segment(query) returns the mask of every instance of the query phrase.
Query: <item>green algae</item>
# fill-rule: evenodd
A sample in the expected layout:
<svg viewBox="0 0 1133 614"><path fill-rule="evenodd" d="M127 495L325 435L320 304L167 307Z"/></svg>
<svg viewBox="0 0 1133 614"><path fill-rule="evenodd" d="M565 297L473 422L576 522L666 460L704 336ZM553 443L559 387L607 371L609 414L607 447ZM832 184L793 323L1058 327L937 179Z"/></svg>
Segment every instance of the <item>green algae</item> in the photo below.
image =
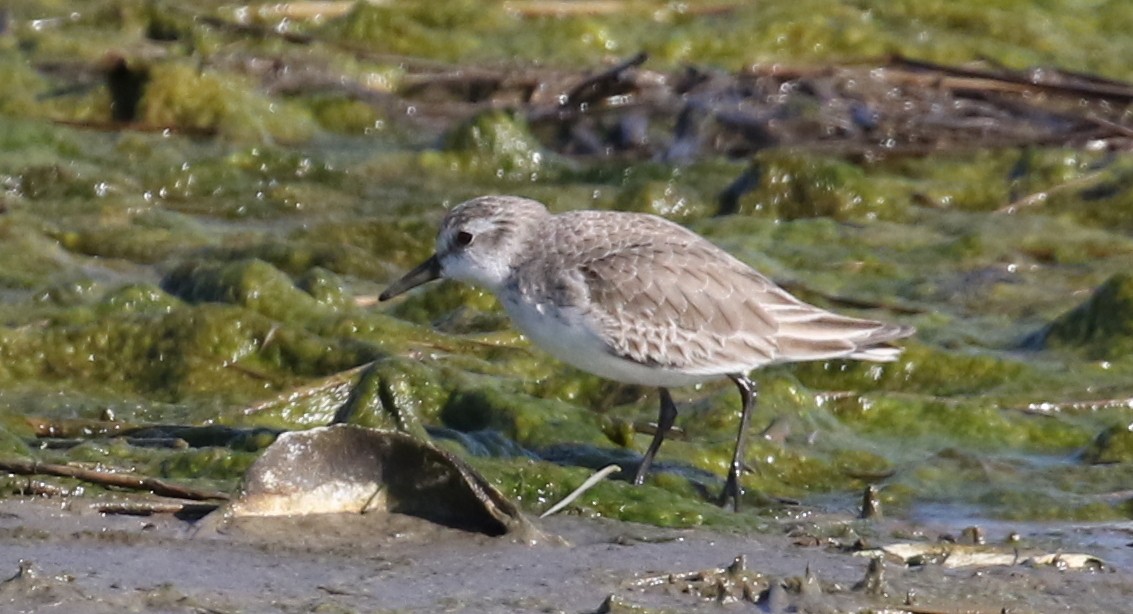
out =
<svg viewBox="0 0 1133 614"><path fill-rule="evenodd" d="M636 487L621 481L603 481L570 506L576 513L584 516L625 518L661 526L693 526L708 524L724 527L751 526L751 518L739 518L713 505L697 501L685 486L677 492L651 485ZM568 494L591 474L588 470L523 460L508 462L474 456L469 463L492 481L504 493L528 509L545 509Z"/></svg>
<svg viewBox="0 0 1133 614"><path fill-rule="evenodd" d="M65 248L74 253L94 257L120 259L143 263L157 263L187 247L206 245L209 241L205 233L188 230L176 218L154 219L165 216L155 215L151 216L139 215L125 221L107 220L102 224L74 230L56 230L51 233Z"/></svg>
<svg viewBox="0 0 1133 614"><path fill-rule="evenodd" d="M40 75L30 66L25 57L6 48L0 48L0 82L6 83L0 92L0 115L35 117L42 113L40 105L36 104L36 96L46 89L46 84Z"/></svg>
<svg viewBox="0 0 1133 614"><path fill-rule="evenodd" d="M26 458L31 456L31 452L24 438L13 432L8 427L7 423L14 422L13 417L5 415L2 421L4 425L0 426L0 457L7 458Z"/></svg>
<svg viewBox="0 0 1133 614"><path fill-rule="evenodd" d="M1116 425L1105 428L1083 452L1083 461L1093 464L1126 463L1133 461L1133 438L1128 425Z"/></svg>
<svg viewBox="0 0 1133 614"><path fill-rule="evenodd" d="M556 401L540 399L512 393L495 386L479 386L457 391L448 399L440 415L446 426L462 431L495 430L529 448L538 448L565 441L581 445L589 443L602 444L606 441L596 415L584 408Z"/></svg>
<svg viewBox="0 0 1133 614"><path fill-rule="evenodd" d="M520 180L533 180L552 169L548 154L530 132L524 121L515 114L502 111L487 111L473 117L449 133L437 158L425 158L425 164L439 168L447 167L469 174L485 174L503 179Z"/></svg>
<svg viewBox="0 0 1133 614"><path fill-rule="evenodd" d="M215 133L233 140L300 142L312 137L313 119L305 110L289 103L272 101L260 95L251 83L235 76L203 71L189 64L171 62L150 67L150 78L140 102L140 117L149 125L175 128L194 133Z"/></svg>
<svg viewBox="0 0 1133 614"><path fill-rule="evenodd" d="M247 398L264 389L264 381L252 373L257 368L286 369L289 374L284 381L293 381L297 365L305 375L321 375L352 367L376 356L373 350L358 344L336 344L305 332L279 326L262 316L230 306L212 305L172 308L167 303L154 312L134 313L118 308L81 322L42 329L6 329L0 337L0 353L5 359L0 372L1 380L14 384L26 379L79 383L97 389L114 388L173 402L200 394L217 395L221 398ZM230 368L235 363L245 364L248 370Z"/></svg>
<svg viewBox="0 0 1133 614"><path fill-rule="evenodd" d="M190 303L208 302L227 303L239 305L273 319L288 321L308 319L320 314L323 306L311 296L297 287L288 275L267 263L254 259L229 262L205 262L189 261L182 264L168 274L162 281L163 290Z"/></svg>
<svg viewBox="0 0 1133 614"><path fill-rule="evenodd" d="M465 53L483 45L484 41L478 38L477 32L491 27L501 13L497 7L469 0L445 0L441 2L412 1L396 7L360 3L339 22L330 25L342 39L349 42L366 43L383 52L410 54L438 57L454 57L454 54Z"/></svg>
<svg viewBox="0 0 1133 614"><path fill-rule="evenodd" d="M689 189L680 183L676 176L667 181L639 180L629 182L619 193L616 203L617 210L633 211L661 216L674 221L694 220L703 218L714 212L715 206L712 201Z"/></svg>
<svg viewBox="0 0 1133 614"><path fill-rule="evenodd" d="M320 305L333 309L344 309L352 305L353 299L344 279L333 272L316 265L309 268L294 281L295 286L308 294Z"/></svg>
<svg viewBox="0 0 1133 614"><path fill-rule="evenodd" d="M1023 363L988 354L948 352L940 352L910 342L899 362L882 365L847 361L816 362L798 366L795 372L803 383L829 388L863 391L876 390L904 391L936 396L976 395L989 392L1025 375L1028 370Z"/></svg>
<svg viewBox="0 0 1133 614"><path fill-rule="evenodd" d="M908 211L901 190L895 190L890 183L868 175L862 167L844 160L776 150L769 150L758 155L755 162L758 173L758 187L739 201L739 212L757 211L772 218L788 220L819 217L837 220L852 219L899 219Z"/></svg>
<svg viewBox="0 0 1133 614"><path fill-rule="evenodd" d="M231 448L211 447L202 447L173 453L165 456L158 461L158 475L168 478L182 478L191 477L195 481L223 485L229 488L245 473L258 456L251 451L235 451Z"/></svg>
<svg viewBox="0 0 1133 614"><path fill-rule="evenodd" d="M258 455L253 452L218 446L182 449L165 449L134 446L122 437L97 441L86 441L67 450L65 456L56 451L40 455L47 462L65 461L110 466L144 475L176 480L194 487L210 489L232 489Z"/></svg>
<svg viewBox="0 0 1133 614"><path fill-rule="evenodd" d="M322 96L308 102L314 118L322 129L340 134L349 135L365 134L369 130L374 129L382 120L382 116L371 106L362 102L342 97Z"/></svg>
<svg viewBox="0 0 1133 614"><path fill-rule="evenodd" d="M992 5L970 0L959 2L870 2L849 4L824 0L727 5L702 14L697 5L639 1L620 3L616 11L545 13L536 10L525 16L522 7L508 7L499 2L473 3L455 0L438 4L413 2L399 7L360 5L345 18L325 24L324 33L384 53L405 53L451 61L507 60L516 56L568 65L609 54L627 56L644 48L662 65L715 64L735 68L751 63L777 61L785 57L808 61L874 58L893 53L953 64L992 56L1015 68L1056 63L1073 70L1091 70L1119 77L1128 76L1128 68L1118 60L1129 48L1119 37L1132 19L1119 1L1050 4L1023 1Z"/></svg>
<svg viewBox="0 0 1133 614"><path fill-rule="evenodd" d="M439 326L447 332L458 333L486 332L506 327L506 318L494 308L495 300L490 293L464 285L452 283L441 283L402 301L393 310L393 315L411 322Z"/></svg>
<svg viewBox="0 0 1133 614"><path fill-rule="evenodd" d="M1097 358L1116 358L1130 355L1133 351L1133 277L1127 273L1119 273L1108 279L1083 303L1059 317L1037 335L1035 343L1048 347L1071 347L1083 349L1091 356Z"/></svg>
<svg viewBox="0 0 1133 614"><path fill-rule="evenodd" d="M366 427L399 430L426 439L425 421L435 424L451 392L441 385L437 370L431 369L418 362L392 358L376 361L363 371L358 381L353 387L349 398L341 408L337 420Z"/></svg>
<svg viewBox="0 0 1133 614"><path fill-rule="evenodd" d="M355 304L430 253L441 206L483 192L519 192L547 201L553 209L614 208L659 214L689 225L819 305L920 327L900 361L884 365L826 362L764 370L747 459L748 507L763 504L762 494L851 507L865 483L879 483L887 505L909 512L924 503L958 503L1004 518L1089 519L1129 518L1130 505L1105 497L1128 481L1125 425L1133 416L1120 403L1039 415L1021 408L1127 398L1133 372L1125 337L1125 272L1132 264L1129 155L1042 147L859 161L799 151L765 151L751 160L709 160L676 167L662 162L562 161L549 155L519 115L494 109L475 117L440 139L376 129L393 118L348 96L270 94L224 58L255 51L288 61L305 58L373 79L387 92L402 86L398 68L357 49L454 61L540 62L578 68L647 50L651 69L688 64L734 69L756 62L810 62L900 53L948 63L988 57L1013 68L1047 64L1127 79L1132 13L1122 3L934 2L847 3L807 0L730 6L713 15L679 3L627 2L612 14L536 15L498 3L359 4L344 18L290 26L323 39L297 52L271 37L253 38L203 26L173 7L94 2L78 11L67 3L12 2L13 32L0 40L0 261L0 391L2 452L40 457L20 416L302 428L331 421L346 406L355 422L444 436L451 450L469 454L490 479L532 509L543 509L604 463L636 463L657 413L655 392L609 382L564 367L518 340L490 295L454 284L437 284L387 306L364 309ZM576 512L676 526L748 523L705 502L719 487L739 422L735 388L723 382L675 391L681 415L645 487L606 481L575 505ZM110 98L97 74L81 93L58 89L65 81L36 67L62 59L102 60L110 50L149 71L151 80L140 106L145 124L175 129L169 134L99 134L42 120L87 121L107 115ZM141 451L123 440L90 442L50 458L121 465L145 474L231 485L262 444L253 437L241 445ZM760 183L740 199L738 214L712 219L719 192L750 166ZM1019 352L1026 335L1045 329L1049 350ZM232 8L206 3L195 9L226 16ZM837 297L860 298L866 305L849 309ZM532 458L553 451L558 464ZM33 32L29 19L49 20Z"/></svg>

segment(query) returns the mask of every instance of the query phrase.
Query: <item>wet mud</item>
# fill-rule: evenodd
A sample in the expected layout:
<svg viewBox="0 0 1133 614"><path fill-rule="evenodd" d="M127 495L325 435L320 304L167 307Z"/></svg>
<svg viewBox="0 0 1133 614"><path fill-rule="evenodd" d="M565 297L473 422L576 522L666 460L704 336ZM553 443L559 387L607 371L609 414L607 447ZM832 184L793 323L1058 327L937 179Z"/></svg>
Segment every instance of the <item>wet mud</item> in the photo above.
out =
<svg viewBox="0 0 1133 614"><path fill-rule="evenodd" d="M647 612L703 611L826 612L1083 612L1122 611L1133 594L1128 540L1133 527L1118 525L1045 527L1023 524L986 526L984 537L990 545L1012 538L1019 547L1057 551L1087 549L1107 562L1104 568L1062 569L1056 566L1004 565L949 568L938 563L905 565L889 558L871 574L871 559L853 555L862 545L901 541L949 543L962 538L962 528L879 519L863 521L818 514L771 521L761 530L741 534L694 529L667 529L631 523L560 516L539 522L539 527L568 541L532 543L443 527L409 516L388 513L319 515L293 518L243 518L218 526L161 515L148 517L108 516L90 510L88 501L6 500L0 503L0 576L0 603L6 611L309 612L434 612L438 611ZM739 556L744 567L727 569Z"/></svg>

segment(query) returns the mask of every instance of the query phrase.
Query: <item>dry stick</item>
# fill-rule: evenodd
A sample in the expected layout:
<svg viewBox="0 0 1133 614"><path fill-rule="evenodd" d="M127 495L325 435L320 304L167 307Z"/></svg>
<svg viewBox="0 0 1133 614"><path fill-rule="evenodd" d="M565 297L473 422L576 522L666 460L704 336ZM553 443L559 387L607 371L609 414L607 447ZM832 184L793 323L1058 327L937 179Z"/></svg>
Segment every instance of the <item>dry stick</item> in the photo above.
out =
<svg viewBox="0 0 1133 614"><path fill-rule="evenodd" d="M175 514L184 513L203 515L218 508L219 504L207 503L191 503L164 501L122 501L114 502L96 503L93 507L101 513L111 514L128 515Z"/></svg>
<svg viewBox="0 0 1133 614"><path fill-rule="evenodd" d="M0 460L0 470L19 475L50 475L73 478L88 482L105 486L111 486L133 490L145 490L159 495L192 500L228 500L230 495L216 491L206 491L169 483L156 478L144 477L87 469L64 465L17 459Z"/></svg>
<svg viewBox="0 0 1133 614"><path fill-rule="evenodd" d="M356 7L356 0L308 0L269 4L244 5L236 9L237 14L251 14L262 20L273 20L286 19L296 21L331 20L344 16Z"/></svg>
<svg viewBox="0 0 1133 614"><path fill-rule="evenodd" d="M516 77L500 71L481 68L471 69L453 69L440 72L416 73L407 74L400 79L401 87L397 90L405 97L409 97L420 92L425 87L465 87L479 85L497 90L505 82Z"/></svg>
<svg viewBox="0 0 1133 614"><path fill-rule="evenodd" d="M205 15L193 15L196 21L215 28L243 35L250 35L258 37L265 37L272 36L291 43L309 45L316 41L315 36L255 25L230 22L215 16Z"/></svg>
<svg viewBox="0 0 1133 614"><path fill-rule="evenodd" d="M1054 83L1035 79L1020 75L948 66L897 57L890 61L888 70L884 78L885 82L949 90L954 92L1005 93L1020 95L1041 91L1055 95L1069 95L1097 99L1126 101L1133 100L1133 88L1127 84L1094 80L1088 83ZM775 67L764 69L752 67L745 72L750 75L766 75L784 79L794 79L831 74L829 67L802 69ZM1095 116L1079 117L1074 115L1074 119L1083 120L1111 132L1126 136L1133 135L1133 130L1116 123ZM1040 108L1044 113L1052 112Z"/></svg>
<svg viewBox="0 0 1133 614"><path fill-rule="evenodd" d="M1074 142L1075 135L1051 134L1037 136L1033 138L1014 138L1000 137L993 139L983 139L969 138L959 142L938 138L932 142L910 143L901 143L891 146L884 146L871 142L816 141L782 147L781 151L844 156L855 155L867 155L881 157L926 156L942 152L959 152L992 148L1014 148L1026 146L1063 145Z"/></svg>
<svg viewBox="0 0 1133 614"><path fill-rule="evenodd" d="M185 439L178 437L125 437L124 439L128 445L136 447L183 449L191 447ZM31 444L42 449L50 449L54 450L74 448L91 440L91 438L43 438Z"/></svg>
<svg viewBox="0 0 1133 614"><path fill-rule="evenodd" d="M606 93L618 86L621 76L625 71L643 64L648 59L648 55L645 51L639 53L617 64L606 70L589 77L574 86L566 93L566 100L561 106L576 105L600 98L605 97Z"/></svg>
<svg viewBox="0 0 1133 614"><path fill-rule="evenodd" d="M526 18L549 17L559 18L573 16L604 16L619 14L645 12L640 7L646 5L635 5L618 0L510 0L503 4L504 11ZM733 1L708 4L690 4L682 10L682 14L699 15L721 15L733 12L737 6Z"/></svg>
<svg viewBox="0 0 1133 614"><path fill-rule="evenodd" d="M1088 113L1084 119L1105 129L1124 137L1133 137L1133 128L1128 127L1114 122L1099 116L1095 113Z"/></svg>
<svg viewBox="0 0 1133 614"><path fill-rule="evenodd" d="M560 501L540 515L541 519L552 515L561 510L571 503L585 492L609 475L621 469L620 465L608 465L591 476L586 480L577 488Z"/></svg>
<svg viewBox="0 0 1133 614"><path fill-rule="evenodd" d="M957 610L955 609L940 609L928 606L906 605L896 606L894 611L905 612L912 614L989 614L1000 613L1007 609L994 611L981 609L970 609L966 608Z"/></svg>
<svg viewBox="0 0 1133 614"><path fill-rule="evenodd" d="M503 4L504 11L526 18L543 17L553 17L558 18L572 16L586 16L591 17L618 14L625 14L627 6L625 2L609 0L572 0L568 1L556 0L511 0Z"/></svg>
<svg viewBox="0 0 1133 614"><path fill-rule="evenodd" d="M118 132L131 131L130 132L171 134L202 138L215 137L220 130L213 128L198 128L180 125L158 125L135 122L105 121L91 121L60 119L55 119L51 121L58 125L94 130Z"/></svg>
<svg viewBox="0 0 1133 614"><path fill-rule="evenodd" d="M136 424L114 421L78 419L49 419L33 416L25 416L24 420L32 429L37 438L81 439L95 437L112 437L119 436L123 433L137 428Z"/></svg>
<svg viewBox="0 0 1133 614"><path fill-rule="evenodd" d="M993 73L976 71L955 67L912 62L912 66L891 63L880 65L885 71L879 80L894 85L909 85L915 87L954 91L1000 92L1022 94L1041 89L1050 89L1047 85L1011 78ZM812 78L833 77L836 70L846 66L837 66L795 67L775 65L755 65L747 68L739 74L744 77L770 77L787 81Z"/></svg>
<svg viewBox="0 0 1133 614"><path fill-rule="evenodd" d="M1087 186L1095 182L1109 171L1108 167L1103 169L1078 177L1047 189L1032 193L1017 199L1006 205L995 210L995 213L1014 213L1021 209L1039 205L1048 201L1051 195L1068 190Z"/></svg>
<svg viewBox="0 0 1133 614"><path fill-rule="evenodd" d="M1100 98L1125 102L1133 102L1133 88L1127 84L1116 84L1094 81L1087 83L1053 83L1041 81L1024 75L997 72L937 64L932 62L911 59L900 56L893 56L889 63L894 66L933 71L941 74L955 76L944 79L957 78L961 79L960 83L987 85L989 89L1001 89L1007 91L1023 91L1039 89L1050 93L1095 98ZM1014 84L1016 88L1008 88L1006 84ZM998 83L1004 85L992 85Z"/></svg>
<svg viewBox="0 0 1133 614"><path fill-rule="evenodd" d="M1133 497L1133 490L1129 489L1113 491L1110 492L1085 495L1085 498L1098 500L1110 503L1120 503L1128 500Z"/></svg>

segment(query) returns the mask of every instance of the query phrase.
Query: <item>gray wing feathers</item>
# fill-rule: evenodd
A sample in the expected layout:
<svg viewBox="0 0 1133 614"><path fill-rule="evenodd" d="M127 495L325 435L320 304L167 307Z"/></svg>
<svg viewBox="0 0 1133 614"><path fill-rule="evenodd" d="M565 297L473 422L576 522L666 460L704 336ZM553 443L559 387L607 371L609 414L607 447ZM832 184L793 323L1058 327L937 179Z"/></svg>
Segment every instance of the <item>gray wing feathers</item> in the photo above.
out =
<svg viewBox="0 0 1133 614"><path fill-rule="evenodd" d="M558 230L572 233L572 241L548 241L546 245L569 246L571 251L547 258L564 264L574 292L587 294L585 303L598 334L608 342L612 353L643 364L663 366L692 373L717 374L745 372L766 364L843 357L871 360L893 360L901 350L884 343L911 334L911 329L837 315L799 301L754 270L696 234L659 218L626 215L626 224L609 235L594 238L582 213L563 219Z"/></svg>

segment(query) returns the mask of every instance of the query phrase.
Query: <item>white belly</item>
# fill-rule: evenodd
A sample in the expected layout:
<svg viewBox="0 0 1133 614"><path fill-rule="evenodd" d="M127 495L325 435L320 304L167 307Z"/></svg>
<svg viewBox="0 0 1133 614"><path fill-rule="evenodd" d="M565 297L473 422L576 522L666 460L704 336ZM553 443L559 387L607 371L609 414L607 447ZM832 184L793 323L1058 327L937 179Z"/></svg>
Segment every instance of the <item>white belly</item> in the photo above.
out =
<svg viewBox="0 0 1133 614"><path fill-rule="evenodd" d="M718 379L719 375L692 374L674 370L647 366L615 356L609 352L606 345L578 310L568 308L562 310L550 305L535 305L506 296L499 296L500 300L516 327L536 345L558 359L580 369L612 380L633 384L657 387L678 387Z"/></svg>

